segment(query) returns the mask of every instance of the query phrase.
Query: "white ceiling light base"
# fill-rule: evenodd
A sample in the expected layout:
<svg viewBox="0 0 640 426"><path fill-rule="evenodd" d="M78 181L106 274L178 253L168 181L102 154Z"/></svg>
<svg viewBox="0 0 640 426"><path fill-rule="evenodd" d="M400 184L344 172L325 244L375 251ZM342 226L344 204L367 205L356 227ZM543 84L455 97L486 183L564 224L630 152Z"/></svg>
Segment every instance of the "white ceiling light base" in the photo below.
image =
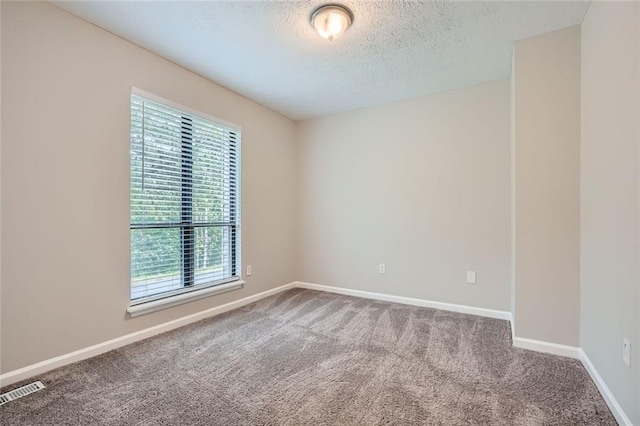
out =
<svg viewBox="0 0 640 426"><path fill-rule="evenodd" d="M331 41L338 37L346 31L351 24L353 19L353 16L350 10L343 6L339 5L326 5L320 7L314 11L311 17L311 23L318 33L324 38Z"/></svg>

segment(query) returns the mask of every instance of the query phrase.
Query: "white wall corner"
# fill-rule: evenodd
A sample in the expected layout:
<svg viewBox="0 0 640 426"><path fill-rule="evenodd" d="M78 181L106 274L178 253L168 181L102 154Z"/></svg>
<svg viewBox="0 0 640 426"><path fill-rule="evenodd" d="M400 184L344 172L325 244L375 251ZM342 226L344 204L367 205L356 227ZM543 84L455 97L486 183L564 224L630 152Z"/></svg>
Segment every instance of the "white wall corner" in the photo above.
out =
<svg viewBox="0 0 640 426"><path fill-rule="evenodd" d="M510 320L509 318L511 332L512 344L516 337L515 336L515 316L511 311L509 314L510 318Z"/></svg>
<svg viewBox="0 0 640 426"><path fill-rule="evenodd" d="M600 392L612 413L619 424L623 426L633 426L630 420L612 393L583 349L579 349L579 358L588 373Z"/></svg>

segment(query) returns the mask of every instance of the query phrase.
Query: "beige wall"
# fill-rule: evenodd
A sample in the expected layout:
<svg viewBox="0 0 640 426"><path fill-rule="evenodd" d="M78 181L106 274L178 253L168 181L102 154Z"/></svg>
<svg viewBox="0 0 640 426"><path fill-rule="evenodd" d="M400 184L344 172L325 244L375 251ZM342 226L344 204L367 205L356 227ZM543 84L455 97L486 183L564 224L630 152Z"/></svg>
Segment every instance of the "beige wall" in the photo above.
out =
<svg viewBox="0 0 640 426"><path fill-rule="evenodd" d="M2 373L196 312L293 281L295 195L294 180L294 123L283 117L46 3L2 3L2 194ZM253 274L243 289L132 319L124 315L129 302L129 125L130 85L237 124L243 127L243 264L253 264Z"/></svg>
<svg viewBox="0 0 640 426"><path fill-rule="evenodd" d="M514 207L515 234L514 261L515 292L514 296L515 336L579 347L579 271L579 208L580 96L580 26L569 28L516 42L514 50L514 100Z"/></svg>
<svg viewBox="0 0 640 426"><path fill-rule="evenodd" d="M1 173L2 158L2 102L0 102L0 320L2 317L2 243L1 245L2 237L2 225L1 227L2 219L2 171ZM2 24L2 8L0 5L0 101L2 98ZM2 344L1 323L0 326L0 367L2 363Z"/></svg>
<svg viewBox="0 0 640 426"><path fill-rule="evenodd" d="M301 122L298 129L298 149L300 216L298 279L306 282L509 311L510 212L509 81L504 80L472 87ZM466 270L477 270L477 285L466 284ZM387 274L378 274L378 263L386 263Z"/></svg>
<svg viewBox="0 0 640 426"><path fill-rule="evenodd" d="M582 25L581 216L581 345L624 410L634 424L640 424L638 385L640 342L638 324L639 244L639 185L638 80L640 71L638 67L638 2L592 2ZM631 369L622 362L622 337L628 337L632 342Z"/></svg>

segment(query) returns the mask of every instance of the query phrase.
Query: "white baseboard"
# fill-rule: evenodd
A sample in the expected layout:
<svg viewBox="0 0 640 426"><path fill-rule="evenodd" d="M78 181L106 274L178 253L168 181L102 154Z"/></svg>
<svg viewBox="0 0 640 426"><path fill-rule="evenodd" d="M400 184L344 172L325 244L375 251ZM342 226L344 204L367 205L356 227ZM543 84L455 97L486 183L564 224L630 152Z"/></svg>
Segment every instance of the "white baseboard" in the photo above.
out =
<svg viewBox="0 0 640 426"><path fill-rule="evenodd" d="M571 346L536 340L518 337L512 337L512 343L514 347L545 353L567 357L575 359L580 359L580 353L579 355L580 348Z"/></svg>
<svg viewBox="0 0 640 426"><path fill-rule="evenodd" d="M512 316L510 312L426 300L309 283L303 282L294 282L288 284L174 320L63 355L40 362L0 375L0 388L69 364L75 363L153 336L168 331L239 308L264 298L295 287L347 295L390 302L437 309L512 321ZM562 356L579 359L596 385L619 424L626 426L633 425L586 354L581 348L513 336L512 340L515 347Z"/></svg>
<svg viewBox="0 0 640 426"><path fill-rule="evenodd" d="M244 306L264 298L295 287L293 282L285 285L250 296L219 306L215 307L126 335L63 355L46 360L15 370L0 375L0 388L37 375L47 372L56 368L87 359L101 354L156 335L165 332Z"/></svg>
<svg viewBox="0 0 640 426"><path fill-rule="evenodd" d="M589 359L581 348L565 345L519 337L515 336L511 312L494 310L432 301L350 289L302 282L293 282L294 287L328 292L352 296L398 303L444 310L506 320L511 322L512 342L514 347L545 353L567 357L580 360L596 385L619 424L625 426L633 426L631 422Z"/></svg>
<svg viewBox="0 0 640 426"><path fill-rule="evenodd" d="M618 423L623 426L632 426L631 421L617 401L591 361L583 349L579 349L579 358L586 370L597 387Z"/></svg>
<svg viewBox="0 0 640 426"><path fill-rule="evenodd" d="M295 282L294 287L322 291L352 296L410 305L437 309L480 316L506 320L511 320L511 312L503 311L447 303L407 297L343 288L302 282Z"/></svg>

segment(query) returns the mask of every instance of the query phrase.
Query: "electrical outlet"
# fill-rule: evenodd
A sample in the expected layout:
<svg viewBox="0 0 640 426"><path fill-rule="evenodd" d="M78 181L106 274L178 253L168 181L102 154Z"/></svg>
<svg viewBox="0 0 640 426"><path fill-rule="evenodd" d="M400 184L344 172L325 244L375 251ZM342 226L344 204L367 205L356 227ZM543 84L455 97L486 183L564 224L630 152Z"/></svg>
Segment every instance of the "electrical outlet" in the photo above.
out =
<svg viewBox="0 0 640 426"><path fill-rule="evenodd" d="M249 264L246 268L246 276L251 276L252 274L252 266L250 265Z"/></svg>
<svg viewBox="0 0 640 426"><path fill-rule="evenodd" d="M386 272L386 267L384 263L380 263L382 264L379 264L379 273L381 274L385 274Z"/></svg>
<svg viewBox="0 0 640 426"><path fill-rule="evenodd" d="M476 284L476 272L474 271L467 271L467 277L466 279L467 283L472 284Z"/></svg>
<svg viewBox="0 0 640 426"><path fill-rule="evenodd" d="M631 349L631 345L630 341L626 338L623 338L623 362L629 367L630 367Z"/></svg>

